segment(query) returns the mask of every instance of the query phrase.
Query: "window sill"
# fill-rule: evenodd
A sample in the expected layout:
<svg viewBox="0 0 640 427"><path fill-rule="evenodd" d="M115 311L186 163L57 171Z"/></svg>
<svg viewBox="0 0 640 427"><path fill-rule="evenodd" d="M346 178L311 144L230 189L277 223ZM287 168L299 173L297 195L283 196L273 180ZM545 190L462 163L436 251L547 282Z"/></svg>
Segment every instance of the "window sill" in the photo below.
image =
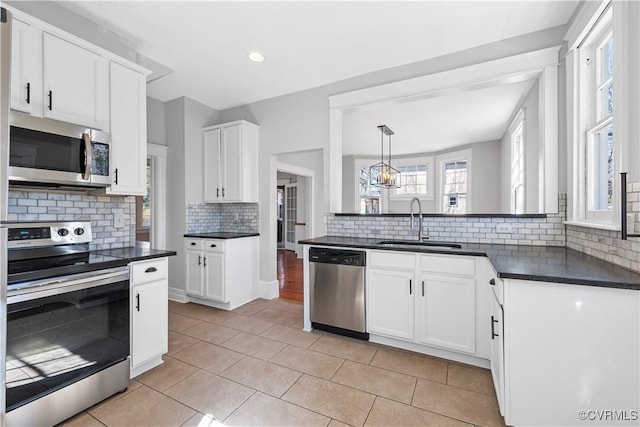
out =
<svg viewBox="0 0 640 427"><path fill-rule="evenodd" d="M562 224L569 225L578 226L580 227L600 229L612 231L621 231L621 227L618 225L607 224L601 223L588 222L576 221L566 221Z"/></svg>

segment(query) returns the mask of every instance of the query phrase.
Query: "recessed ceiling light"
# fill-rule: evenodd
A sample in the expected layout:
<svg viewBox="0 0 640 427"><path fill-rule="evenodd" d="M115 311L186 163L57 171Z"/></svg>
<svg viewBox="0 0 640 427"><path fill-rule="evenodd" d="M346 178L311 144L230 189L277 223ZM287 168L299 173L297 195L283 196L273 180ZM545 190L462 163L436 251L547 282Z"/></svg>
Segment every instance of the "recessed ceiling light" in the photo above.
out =
<svg viewBox="0 0 640 427"><path fill-rule="evenodd" d="M265 58L261 53L257 52L250 52L248 55L249 59L254 62L263 62Z"/></svg>

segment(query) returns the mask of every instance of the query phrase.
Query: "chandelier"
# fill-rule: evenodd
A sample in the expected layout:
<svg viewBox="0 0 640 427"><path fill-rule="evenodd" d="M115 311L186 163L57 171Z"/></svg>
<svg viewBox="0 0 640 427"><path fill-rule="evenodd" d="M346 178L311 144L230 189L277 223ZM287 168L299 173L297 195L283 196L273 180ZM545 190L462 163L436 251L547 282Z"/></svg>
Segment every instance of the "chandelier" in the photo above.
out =
<svg viewBox="0 0 640 427"><path fill-rule="evenodd" d="M381 125L377 127L381 132L381 161L378 163L370 166L369 171L370 185L387 189L400 187L400 172L391 166L391 135L395 134L390 128L385 125ZM385 134L389 137L388 142L388 160L385 164L384 157L384 138Z"/></svg>

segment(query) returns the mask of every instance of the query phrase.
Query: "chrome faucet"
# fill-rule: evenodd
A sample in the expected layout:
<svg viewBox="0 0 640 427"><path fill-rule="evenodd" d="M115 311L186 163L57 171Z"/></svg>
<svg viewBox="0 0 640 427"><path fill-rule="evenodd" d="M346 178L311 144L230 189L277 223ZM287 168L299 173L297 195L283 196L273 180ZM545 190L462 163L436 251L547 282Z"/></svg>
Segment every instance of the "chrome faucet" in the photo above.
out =
<svg viewBox="0 0 640 427"><path fill-rule="evenodd" d="M421 204L420 200L416 197L411 199L410 207L410 211L411 221L410 226L413 231L414 227L414 202L417 202L418 206L418 213L419 219L418 234L417 239L420 241L429 239L429 237L423 235L423 216ZM428 235L428 228L427 233Z"/></svg>

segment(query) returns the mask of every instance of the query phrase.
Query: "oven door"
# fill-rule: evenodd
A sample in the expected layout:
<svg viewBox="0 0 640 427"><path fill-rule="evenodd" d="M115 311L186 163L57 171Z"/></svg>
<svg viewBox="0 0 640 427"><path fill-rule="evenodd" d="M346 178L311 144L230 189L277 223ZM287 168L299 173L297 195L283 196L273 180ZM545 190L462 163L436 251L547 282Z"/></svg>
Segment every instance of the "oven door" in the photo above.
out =
<svg viewBox="0 0 640 427"><path fill-rule="evenodd" d="M129 323L129 278L127 266L97 273L87 273L30 284L34 287L9 292L7 300L6 399L7 413L19 407L112 366L128 358L130 352Z"/></svg>

